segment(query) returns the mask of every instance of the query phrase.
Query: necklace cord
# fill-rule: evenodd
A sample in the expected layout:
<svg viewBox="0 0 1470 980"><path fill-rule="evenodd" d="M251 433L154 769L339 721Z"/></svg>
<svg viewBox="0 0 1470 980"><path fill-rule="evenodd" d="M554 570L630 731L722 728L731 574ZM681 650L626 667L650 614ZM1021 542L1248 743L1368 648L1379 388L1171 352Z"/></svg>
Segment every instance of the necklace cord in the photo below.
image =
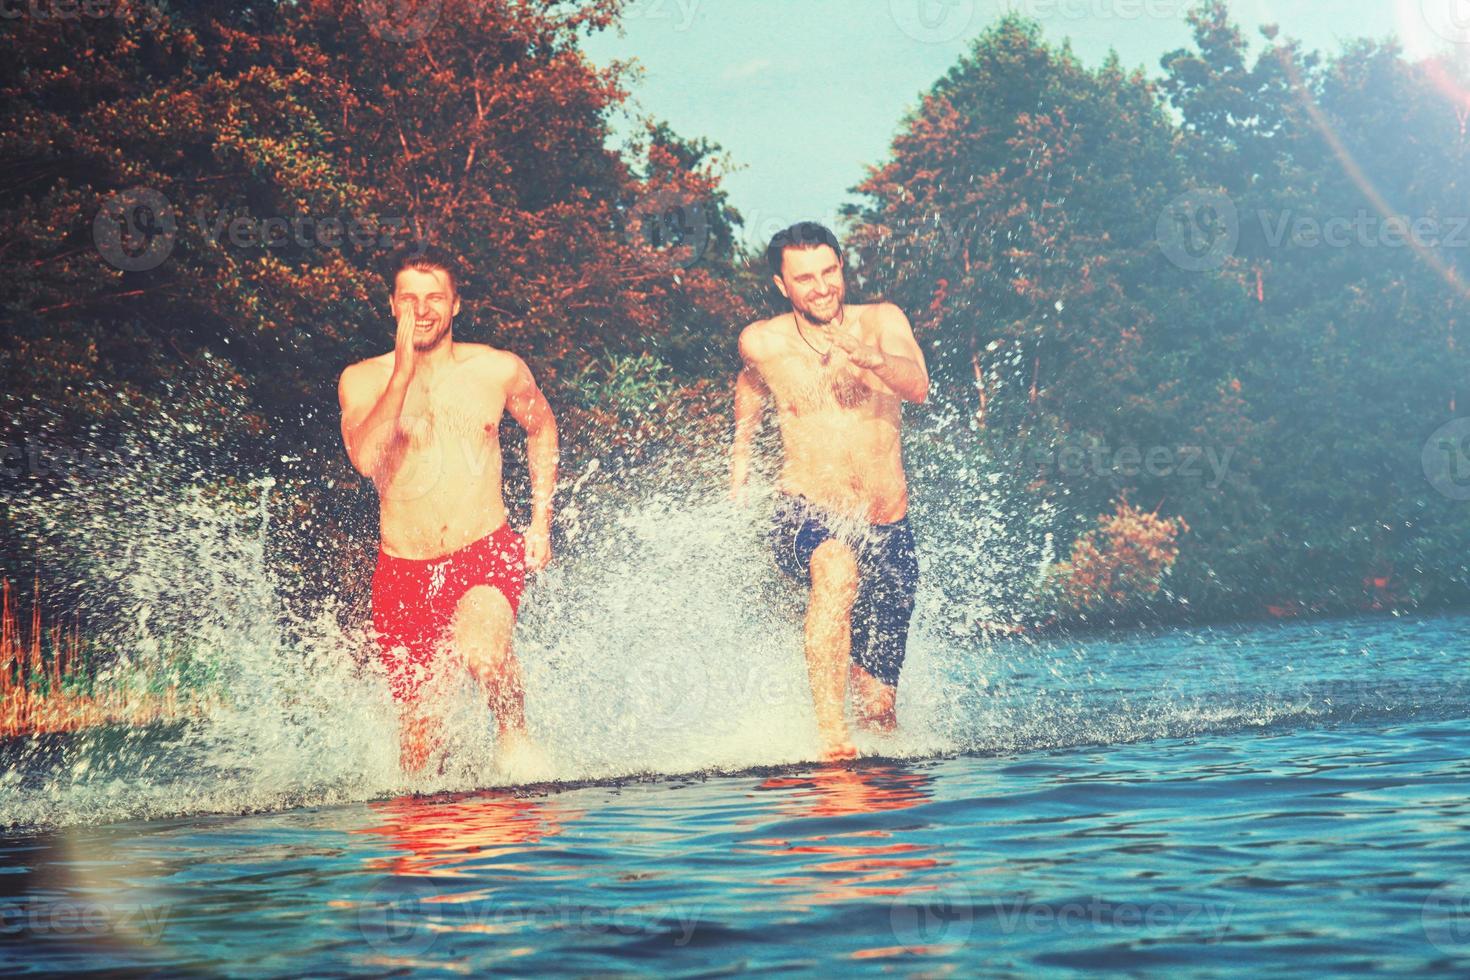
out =
<svg viewBox="0 0 1470 980"><path fill-rule="evenodd" d="M793 318L798 334L808 347L814 351L821 358L821 362L825 365L830 358L835 342L829 345L828 349L824 352L816 348L806 336L801 327L801 316L793 309ZM845 322L845 303L839 313L839 327Z"/></svg>

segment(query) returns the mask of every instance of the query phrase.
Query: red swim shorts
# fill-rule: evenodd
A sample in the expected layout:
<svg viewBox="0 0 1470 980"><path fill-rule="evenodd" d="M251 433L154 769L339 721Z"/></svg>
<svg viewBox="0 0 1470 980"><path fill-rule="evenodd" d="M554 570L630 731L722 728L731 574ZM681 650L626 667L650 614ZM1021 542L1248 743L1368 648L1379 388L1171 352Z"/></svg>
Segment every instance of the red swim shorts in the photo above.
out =
<svg viewBox="0 0 1470 980"><path fill-rule="evenodd" d="M421 560L396 557L380 550L372 585L372 621L382 662L386 667L393 698L398 701L412 700L429 677L437 646L443 641L462 597L474 586L487 585L499 590L509 602L513 616L517 611L525 580L524 538L505 524L493 533L456 551L434 559Z"/></svg>

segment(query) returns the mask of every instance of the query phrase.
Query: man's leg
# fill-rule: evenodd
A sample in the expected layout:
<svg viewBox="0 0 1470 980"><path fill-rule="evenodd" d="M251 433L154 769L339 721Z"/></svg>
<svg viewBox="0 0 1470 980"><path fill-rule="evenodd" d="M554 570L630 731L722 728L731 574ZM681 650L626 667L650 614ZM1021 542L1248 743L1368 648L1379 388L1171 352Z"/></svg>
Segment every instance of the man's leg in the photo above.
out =
<svg viewBox="0 0 1470 980"><path fill-rule="evenodd" d="M897 526L884 528L869 540L860 571L861 581L853 615L852 679L855 713L860 724L868 731L890 733L896 729L896 693L900 672L906 657L907 636L915 602L918 580L918 567L915 546L906 521Z"/></svg>
<svg viewBox="0 0 1470 980"><path fill-rule="evenodd" d="M400 708L400 766L405 773L416 773L422 769L430 757L443 743L442 724L435 708L427 707L416 698L402 704Z"/></svg>
<svg viewBox="0 0 1470 980"><path fill-rule="evenodd" d="M523 736L525 729L523 693L519 665L510 649L515 617L508 601L499 590L487 585L479 585L468 590L457 605L452 628L452 647L486 692L488 704L495 716L501 738Z"/></svg>
<svg viewBox="0 0 1470 980"><path fill-rule="evenodd" d="M850 679L854 694L853 701L857 720L864 730L887 734L896 730L896 688L876 678L854 662L851 666Z"/></svg>
<svg viewBox="0 0 1470 980"><path fill-rule="evenodd" d="M460 601L455 616L453 634L457 652L485 691L488 704L495 715L498 729L496 756L498 768L515 783L547 778L550 766L542 750L531 741L526 730L523 688L519 664L510 647L515 615L504 594L492 586L480 585L470 589Z"/></svg>
<svg viewBox="0 0 1470 980"><path fill-rule="evenodd" d="M805 624L805 650L815 711L824 746L824 754L828 759L851 758L857 754L849 736L844 716L844 708L851 639L851 612L858 588L858 570L856 558L851 548L836 539L828 539L815 548L810 561L811 591Z"/></svg>

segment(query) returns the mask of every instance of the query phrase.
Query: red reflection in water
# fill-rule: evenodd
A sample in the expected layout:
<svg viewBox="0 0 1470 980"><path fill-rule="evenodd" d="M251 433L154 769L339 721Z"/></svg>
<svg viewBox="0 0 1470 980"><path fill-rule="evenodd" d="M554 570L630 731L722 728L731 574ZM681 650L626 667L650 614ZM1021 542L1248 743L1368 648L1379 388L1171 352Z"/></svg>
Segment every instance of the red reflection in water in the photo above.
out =
<svg viewBox="0 0 1470 980"><path fill-rule="evenodd" d="M429 799L410 797L369 804L383 819L383 824L354 831L387 837L402 854L392 859L374 858L369 867L395 874L458 875L462 864L515 854L561 833L565 825L583 815L550 800L495 794L472 794L464 796ZM530 871L530 866L509 864L496 866L508 871Z"/></svg>
<svg viewBox="0 0 1470 980"><path fill-rule="evenodd" d="M786 855L817 856L801 864L797 873L766 879L771 884L799 889L801 893L789 899L789 904L828 903L880 897L889 898L932 890L933 883L920 884L910 879L915 872L940 867L929 846L894 839L891 830L871 829L790 839L770 838L753 840L752 844L778 865ZM921 773L883 767L865 767L861 769L830 768L799 776L774 777L759 785L758 790L784 792L776 808L785 814L813 818L834 818L910 808L928 799L930 778Z"/></svg>

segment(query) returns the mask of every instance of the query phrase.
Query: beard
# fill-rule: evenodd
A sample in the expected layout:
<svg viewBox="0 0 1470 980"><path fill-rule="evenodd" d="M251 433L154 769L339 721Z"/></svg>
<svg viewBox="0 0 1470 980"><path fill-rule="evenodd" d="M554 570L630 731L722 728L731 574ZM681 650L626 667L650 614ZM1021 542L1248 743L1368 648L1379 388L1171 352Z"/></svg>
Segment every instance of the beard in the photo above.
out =
<svg viewBox="0 0 1470 980"><path fill-rule="evenodd" d="M824 306L815 306L804 301L792 300L792 307L806 320L816 326L826 326L841 315L845 299L845 288L839 288L832 299Z"/></svg>
<svg viewBox="0 0 1470 980"><path fill-rule="evenodd" d="M448 336L452 321L435 324L431 330L421 337L416 334L414 341L414 349L421 353L431 351L438 347Z"/></svg>

